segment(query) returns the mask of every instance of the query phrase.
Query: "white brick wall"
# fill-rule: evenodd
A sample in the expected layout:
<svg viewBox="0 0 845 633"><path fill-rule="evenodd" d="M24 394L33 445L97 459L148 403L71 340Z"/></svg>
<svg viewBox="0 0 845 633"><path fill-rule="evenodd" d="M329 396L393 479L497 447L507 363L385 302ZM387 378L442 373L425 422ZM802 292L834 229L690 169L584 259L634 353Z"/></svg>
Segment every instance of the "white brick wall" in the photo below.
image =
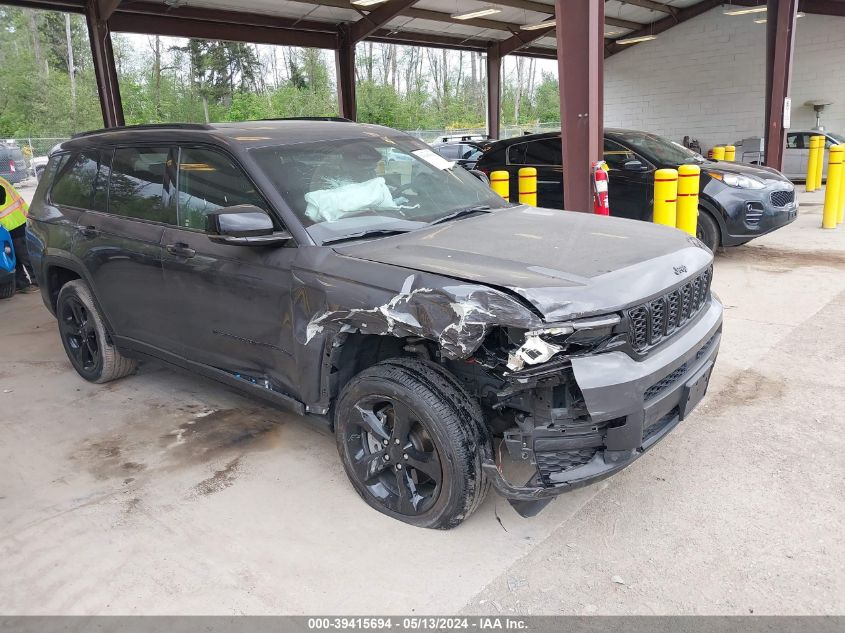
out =
<svg viewBox="0 0 845 633"><path fill-rule="evenodd" d="M627 127L655 132L680 142L686 134L698 138L705 151L715 145L732 143L746 137L764 134L765 54L765 25L753 23L754 16L725 16L720 6L703 15L676 26L659 35L657 40L635 45L605 60L605 126ZM845 133L845 18L815 15L808 15L797 20L796 41L792 86L792 128L811 128L815 122L813 109L803 104L809 100L825 99L833 102L822 115L822 122L828 130ZM664 65L671 70L667 74L659 71Z"/></svg>

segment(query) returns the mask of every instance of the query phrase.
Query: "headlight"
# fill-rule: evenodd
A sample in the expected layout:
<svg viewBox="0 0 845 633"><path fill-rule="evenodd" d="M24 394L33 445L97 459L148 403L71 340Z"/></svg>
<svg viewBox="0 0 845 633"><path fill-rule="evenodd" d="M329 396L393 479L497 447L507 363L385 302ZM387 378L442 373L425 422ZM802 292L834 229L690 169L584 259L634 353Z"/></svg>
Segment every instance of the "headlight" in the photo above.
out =
<svg viewBox="0 0 845 633"><path fill-rule="evenodd" d="M737 188L750 189L761 189L765 187L765 184L761 181L752 177L739 174L715 172L707 172L711 177L721 181L726 185Z"/></svg>

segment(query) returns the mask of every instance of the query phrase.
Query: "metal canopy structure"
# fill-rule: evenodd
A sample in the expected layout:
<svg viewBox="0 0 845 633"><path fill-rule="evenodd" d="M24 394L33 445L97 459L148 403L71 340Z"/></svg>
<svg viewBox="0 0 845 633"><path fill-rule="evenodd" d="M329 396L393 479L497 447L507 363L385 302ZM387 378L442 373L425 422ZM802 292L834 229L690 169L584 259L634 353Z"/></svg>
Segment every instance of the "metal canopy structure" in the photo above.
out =
<svg viewBox="0 0 845 633"><path fill-rule="evenodd" d="M105 125L110 127L124 124L110 33L123 32L331 49L335 51L340 114L356 120L355 79L355 45L365 41L478 51L486 54L488 131L493 138L500 133L501 68L503 56L519 55L558 60L561 82L561 125L564 142L564 201L567 209L586 211L592 207L588 170L591 161L601 159L603 119L603 59L630 47L624 40L658 34L724 3L742 6L768 6L766 108L767 164L781 168L783 137L783 101L789 94L796 11L845 16L845 0L641 0L244 0L234 3L223 0L0 0L4 4L40 9L85 13L91 38L91 47Z"/></svg>

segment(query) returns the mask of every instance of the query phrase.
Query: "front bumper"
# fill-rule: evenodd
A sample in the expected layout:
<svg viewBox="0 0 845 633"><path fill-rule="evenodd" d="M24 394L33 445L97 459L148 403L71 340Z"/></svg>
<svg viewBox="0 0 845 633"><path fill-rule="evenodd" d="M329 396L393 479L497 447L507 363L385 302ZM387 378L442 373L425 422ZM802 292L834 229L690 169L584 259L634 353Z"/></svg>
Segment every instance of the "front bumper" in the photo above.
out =
<svg viewBox="0 0 845 633"><path fill-rule="evenodd" d="M483 469L495 488L524 515L534 514L556 495L606 478L626 467L663 438L688 415L705 393L721 341L722 307L712 296L696 321L641 360L635 360L622 351L572 358L572 369L593 423L603 430L596 434L576 436L541 434L534 437L533 451L538 472L523 486L515 486L507 480L492 459L484 460ZM572 466L588 456L588 462Z"/></svg>
<svg viewBox="0 0 845 633"><path fill-rule="evenodd" d="M792 222L798 217L799 205L796 194L791 184L765 189L760 191L723 188L714 200L724 208L725 230L722 242L723 246L732 246L744 243L756 237L767 234ZM790 193L793 199L787 202Z"/></svg>

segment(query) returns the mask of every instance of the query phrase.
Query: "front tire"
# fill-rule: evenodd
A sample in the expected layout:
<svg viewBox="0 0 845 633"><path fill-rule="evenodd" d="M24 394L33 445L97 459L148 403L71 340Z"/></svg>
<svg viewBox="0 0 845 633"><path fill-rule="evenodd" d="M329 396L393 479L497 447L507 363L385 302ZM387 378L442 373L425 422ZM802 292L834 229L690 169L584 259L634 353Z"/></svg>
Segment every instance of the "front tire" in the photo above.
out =
<svg viewBox="0 0 845 633"><path fill-rule="evenodd" d="M706 211L699 209L696 235L709 249L715 253L716 249L721 245L721 233L718 225L711 215Z"/></svg>
<svg viewBox="0 0 845 633"><path fill-rule="evenodd" d="M396 358L384 361L362 371L345 386L335 408L335 431L338 450L346 472L354 488L370 506L389 516L418 527L445 529L456 527L480 505L490 487L481 467L483 459L491 453L490 440L480 407L442 367L431 362L414 359Z"/></svg>
<svg viewBox="0 0 845 633"><path fill-rule="evenodd" d="M60 337L71 364L80 376L93 383L105 383L125 376L135 371L137 364L135 360L124 357L112 343L106 331L104 318L100 312L86 283L80 280L74 280L64 285L60 290L57 302L57 314Z"/></svg>

